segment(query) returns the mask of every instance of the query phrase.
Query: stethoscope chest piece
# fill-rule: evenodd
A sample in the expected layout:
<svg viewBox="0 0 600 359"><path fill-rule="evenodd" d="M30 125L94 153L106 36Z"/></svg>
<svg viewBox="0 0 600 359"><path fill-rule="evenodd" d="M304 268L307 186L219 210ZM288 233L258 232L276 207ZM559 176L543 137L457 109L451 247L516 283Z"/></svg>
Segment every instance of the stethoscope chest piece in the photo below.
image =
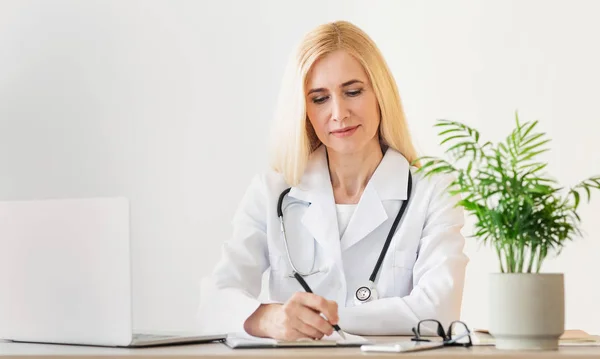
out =
<svg viewBox="0 0 600 359"><path fill-rule="evenodd" d="M355 293L355 304L358 305L378 299L378 293L376 288L373 282L370 282L368 285L359 287Z"/></svg>

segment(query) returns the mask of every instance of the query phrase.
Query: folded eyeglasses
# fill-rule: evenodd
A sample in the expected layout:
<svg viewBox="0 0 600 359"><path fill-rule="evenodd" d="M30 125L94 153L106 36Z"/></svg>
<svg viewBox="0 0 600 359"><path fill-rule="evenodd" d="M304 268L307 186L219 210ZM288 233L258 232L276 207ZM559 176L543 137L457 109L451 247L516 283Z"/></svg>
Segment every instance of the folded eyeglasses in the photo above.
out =
<svg viewBox="0 0 600 359"><path fill-rule="evenodd" d="M432 319L426 319L418 322L417 326L411 329L415 336L410 341L423 342L432 342L432 340L424 337L427 336L427 332L422 333L422 327L426 331L431 331L431 326L437 326L436 332L438 336L442 338L442 343L446 346L455 346L470 347L472 346L471 333L469 329L465 323L461 321L454 321L450 323L446 332L442 325L438 320Z"/></svg>

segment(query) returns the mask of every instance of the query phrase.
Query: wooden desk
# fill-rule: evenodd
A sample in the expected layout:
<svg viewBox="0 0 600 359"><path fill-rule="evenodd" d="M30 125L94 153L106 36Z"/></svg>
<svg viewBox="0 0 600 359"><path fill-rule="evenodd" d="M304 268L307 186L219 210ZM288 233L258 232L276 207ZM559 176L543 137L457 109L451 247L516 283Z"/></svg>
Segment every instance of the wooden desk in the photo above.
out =
<svg viewBox="0 0 600 359"><path fill-rule="evenodd" d="M306 358L315 359L348 358L374 359L399 357L442 358L492 358L496 359L509 358L600 358L600 347L562 347L557 351L531 352L520 352L498 351L492 346L467 348L453 347L420 352L399 354L395 353L362 353L359 348L317 348L273 349L231 349L224 344L218 343L161 347L138 349L129 349L60 345L17 343L0 341L0 358L42 357L46 359L55 358L96 358L101 359L150 357L154 359L189 359L194 357L205 358ZM370 337L374 342L381 343L406 340L406 337Z"/></svg>

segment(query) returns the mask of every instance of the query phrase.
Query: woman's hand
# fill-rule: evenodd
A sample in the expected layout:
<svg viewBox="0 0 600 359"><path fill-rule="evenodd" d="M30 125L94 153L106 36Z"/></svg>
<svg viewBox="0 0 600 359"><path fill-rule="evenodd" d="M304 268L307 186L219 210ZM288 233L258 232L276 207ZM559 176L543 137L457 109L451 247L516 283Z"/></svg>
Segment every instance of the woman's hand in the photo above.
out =
<svg viewBox="0 0 600 359"><path fill-rule="evenodd" d="M263 304L245 321L244 328L248 334L259 337L268 337L280 340L296 340L302 338L320 339L325 335L331 335L333 332L333 325L337 324L339 319L337 303L311 293L301 292L297 292L284 304ZM320 314L321 312L329 321L325 320Z"/></svg>

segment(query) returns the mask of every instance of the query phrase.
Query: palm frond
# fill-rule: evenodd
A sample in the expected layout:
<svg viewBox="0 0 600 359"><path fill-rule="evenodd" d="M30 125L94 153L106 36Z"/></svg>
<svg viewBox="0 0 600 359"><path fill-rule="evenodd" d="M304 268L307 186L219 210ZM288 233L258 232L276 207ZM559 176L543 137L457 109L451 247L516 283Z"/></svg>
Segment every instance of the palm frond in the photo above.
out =
<svg viewBox="0 0 600 359"><path fill-rule="evenodd" d="M433 175L437 173L454 173L458 171L454 166L447 161L443 159L429 156L424 156L417 159L422 162L421 167L417 169L416 173L424 173L424 177L428 177Z"/></svg>
<svg viewBox="0 0 600 359"><path fill-rule="evenodd" d="M478 131L471 127L455 121L441 119L433 126L441 128L441 131L437 134L442 138L440 145L450 144L450 146L446 151L447 153L451 153L454 159L458 159L471 154L475 160L482 157L485 157L487 148L492 144L490 143L480 144L479 141L480 135ZM458 139L460 142L456 143Z"/></svg>
<svg viewBox="0 0 600 359"><path fill-rule="evenodd" d="M580 202L580 198L581 196L580 191L584 190L587 196L587 201L589 202L591 198L591 189L600 189L600 176L594 176L584 180L570 189L569 195L573 196L574 202L574 207L576 210Z"/></svg>

